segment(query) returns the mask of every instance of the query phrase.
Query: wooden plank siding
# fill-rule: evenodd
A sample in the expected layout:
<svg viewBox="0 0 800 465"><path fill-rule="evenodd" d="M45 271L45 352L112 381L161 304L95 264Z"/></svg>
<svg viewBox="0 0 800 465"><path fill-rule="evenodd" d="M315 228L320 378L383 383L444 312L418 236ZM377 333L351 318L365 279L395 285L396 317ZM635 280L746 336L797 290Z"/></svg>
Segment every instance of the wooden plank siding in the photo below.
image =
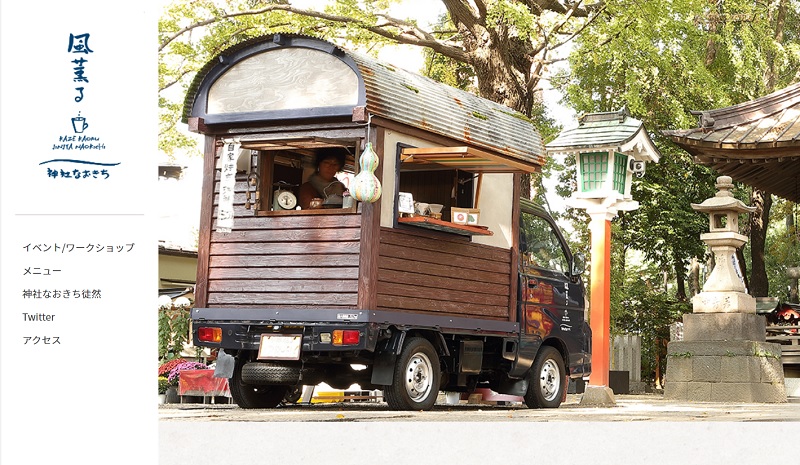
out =
<svg viewBox="0 0 800 465"><path fill-rule="evenodd" d="M387 228L381 228L380 236L377 303L379 309L384 310L430 313L454 316L470 316L507 321L513 318L510 296L512 291L511 266L511 250L467 242L459 237L451 237L447 235Z"/></svg>
<svg viewBox="0 0 800 465"><path fill-rule="evenodd" d="M266 216L254 216L254 209L244 209L247 184L244 174L237 174L234 199L234 227L231 233L215 232L219 195L219 173L216 169L216 174L212 190L210 233L207 248L207 307L304 309L323 308L353 309L357 307L361 229L361 214L353 214Z"/></svg>

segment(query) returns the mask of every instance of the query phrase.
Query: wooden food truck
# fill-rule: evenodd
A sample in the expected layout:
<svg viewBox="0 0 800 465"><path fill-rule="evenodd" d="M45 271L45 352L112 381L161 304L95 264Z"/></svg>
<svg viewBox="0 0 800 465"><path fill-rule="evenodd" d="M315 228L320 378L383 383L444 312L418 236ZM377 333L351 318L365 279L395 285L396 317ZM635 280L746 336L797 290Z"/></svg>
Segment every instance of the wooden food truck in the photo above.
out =
<svg viewBox="0 0 800 465"><path fill-rule="evenodd" d="M565 396L567 380L590 373L590 330L584 319L583 257L573 255L553 220L543 209L521 198L521 175L539 170L545 161L541 138L527 118L506 107L310 37L279 34L250 40L224 51L199 72L186 99L184 118L191 130L206 135L195 308L192 312L193 343L220 351L217 375L229 378L232 397L243 408L277 407L291 386L325 383L342 390L356 382L364 389L380 389L391 409L431 409L440 391L469 392L484 386L500 393L522 396L529 407L557 407Z"/></svg>

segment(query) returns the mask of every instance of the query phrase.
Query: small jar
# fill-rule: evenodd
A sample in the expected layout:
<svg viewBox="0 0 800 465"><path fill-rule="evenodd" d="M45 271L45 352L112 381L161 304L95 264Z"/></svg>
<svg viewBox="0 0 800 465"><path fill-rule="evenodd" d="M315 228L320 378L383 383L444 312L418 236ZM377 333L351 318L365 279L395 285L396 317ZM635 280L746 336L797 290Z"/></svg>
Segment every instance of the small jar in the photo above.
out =
<svg viewBox="0 0 800 465"><path fill-rule="evenodd" d="M354 200L353 198L350 194L348 190L343 191L343 199L342 208L350 208L353 206Z"/></svg>

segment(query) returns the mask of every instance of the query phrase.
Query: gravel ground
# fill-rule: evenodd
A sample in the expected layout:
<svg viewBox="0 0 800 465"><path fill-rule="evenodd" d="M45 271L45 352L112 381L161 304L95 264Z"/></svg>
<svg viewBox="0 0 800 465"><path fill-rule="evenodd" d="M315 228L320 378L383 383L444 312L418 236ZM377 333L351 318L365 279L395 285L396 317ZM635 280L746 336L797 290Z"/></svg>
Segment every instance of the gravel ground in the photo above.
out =
<svg viewBox="0 0 800 465"><path fill-rule="evenodd" d="M384 402L336 403L282 406L276 409L254 410L241 409L234 404L167 404L159 406L159 419L163 422L221 421L244 422L492 422L649 422L689 422L706 421L729 422L800 422L800 399L791 399L787 404L692 403L668 401L658 394L632 395L616 395L616 406L602 407L580 406L580 395L571 394L559 409L529 409L521 404L496 405L482 404L468 404L463 401L458 405L438 405L430 411L424 412L391 411Z"/></svg>

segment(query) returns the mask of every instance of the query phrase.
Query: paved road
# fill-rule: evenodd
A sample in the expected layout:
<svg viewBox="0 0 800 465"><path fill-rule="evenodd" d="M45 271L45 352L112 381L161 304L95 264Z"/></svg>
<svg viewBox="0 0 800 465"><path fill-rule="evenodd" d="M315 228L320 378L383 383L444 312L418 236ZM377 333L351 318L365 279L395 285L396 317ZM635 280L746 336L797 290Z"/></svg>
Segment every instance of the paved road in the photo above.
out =
<svg viewBox="0 0 800 465"><path fill-rule="evenodd" d="M800 422L800 401L780 404L678 403L664 400L661 395L616 395L617 405L612 407L592 407L580 406L580 395L569 395L566 402L558 409L529 409L518 404L506 406L465 404L451 406L438 404L433 410L425 412L406 412L389 410L385 403L342 403L287 406L269 410L243 410L234 405L220 404L168 404L159 407L159 417L162 422L213 421L256 422L499 422L567 422L574 421L629 422L652 421L665 422L700 421L743 422Z"/></svg>
<svg viewBox="0 0 800 465"><path fill-rule="evenodd" d="M684 403L667 402L659 395L618 395L616 407L581 407L579 395L570 395L560 409L534 410L519 406L458 405L454 406L439 405L427 412L393 412L383 403L353 403L298 405L267 410L243 410L234 405L168 404L159 408L159 465L218 465L222 463L338 464L441 464L476 465L545 463L549 465L616 465L630 463L747 465L795 462L796 439L800 426L800 403L766 404Z"/></svg>

